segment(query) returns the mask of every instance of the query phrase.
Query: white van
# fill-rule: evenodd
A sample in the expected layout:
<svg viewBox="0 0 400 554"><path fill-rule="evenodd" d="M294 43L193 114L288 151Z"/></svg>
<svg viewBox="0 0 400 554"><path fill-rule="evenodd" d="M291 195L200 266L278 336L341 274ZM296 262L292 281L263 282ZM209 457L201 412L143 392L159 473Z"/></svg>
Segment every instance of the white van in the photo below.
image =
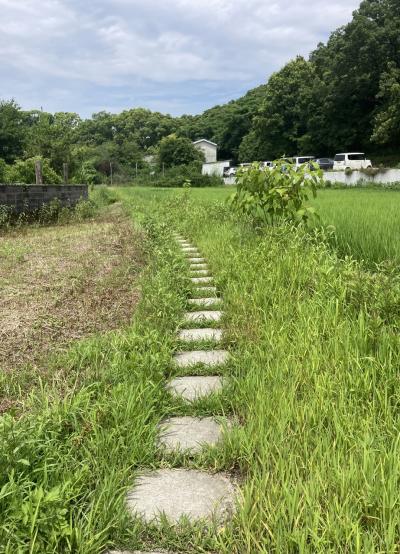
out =
<svg viewBox="0 0 400 554"><path fill-rule="evenodd" d="M371 168L372 166L371 160L367 159L364 153L343 153L341 154L336 154L334 159L334 163L333 170L338 171L349 169L354 170L358 170L362 169Z"/></svg>
<svg viewBox="0 0 400 554"><path fill-rule="evenodd" d="M293 164L294 164L296 169L303 165L304 164L309 164L315 160L315 157L313 156L299 156L293 158Z"/></svg>

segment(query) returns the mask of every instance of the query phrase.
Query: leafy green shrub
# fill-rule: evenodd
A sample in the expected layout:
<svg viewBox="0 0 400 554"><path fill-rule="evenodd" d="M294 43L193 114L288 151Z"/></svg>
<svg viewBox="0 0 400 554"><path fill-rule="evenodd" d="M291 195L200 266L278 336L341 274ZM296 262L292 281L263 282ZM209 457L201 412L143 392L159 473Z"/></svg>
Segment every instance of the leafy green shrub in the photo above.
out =
<svg viewBox="0 0 400 554"><path fill-rule="evenodd" d="M315 198L317 189L323 186L323 172L319 169L304 165L298 168L284 160L278 160L273 168L263 168L256 162L250 167L239 170L236 180L238 188L232 199L232 205L234 209L249 216L253 219L260 222L267 222L273 224L279 220L286 219L292 222L307 221L315 212L314 207L304 206L311 193Z"/></svg>
<svg viewBox="0 0 400 554"><path fill-rule="evenodd" d="M76 205L73 211L74 217L77 221L83 221L90 218L94 216L96 211L96 207L94 203L90 200L85 200L81 199Z"/></svg>
<svg viewBox="0 0 400 554"><path fill-rule="evenodd" d="M74 176L73 181L76 184L86 184L90 185L101 184L102 180L100 174L96 169L94 165L93 161L89 160L83 162L81 166Z"/></svg>
<svg viewBox="0 0 400 554"><path fill-rule="evenodd" d="M177 166L169 168L163 173L152 175L148 173L144 174L142 173L134 182L139 185L146 186L173 187L183 187L185 182L190 180L192 187L209 187L222 186L223 182L222 178L214 175L201 175L201 166L197 163L193 163L185 166Z"/></svg>
<svg viewBox="0 0 400 554"><path fill-rule="evenodd" d="M35 157L26 160L18 160L12 165L6 167L5 174L5 182L10 183L33 184L36 182L35 171L35 162L39 159L42 163L43 184L62 184L62 179L52 168L49 161L45 158Z"/></svg>
<svg viewBox="0 0 400 554"><path fill-rule="evenodd" d="M0 157L0 183L4 183L6 178L6 174L7 166L6 162L2 159Z"/></svg>

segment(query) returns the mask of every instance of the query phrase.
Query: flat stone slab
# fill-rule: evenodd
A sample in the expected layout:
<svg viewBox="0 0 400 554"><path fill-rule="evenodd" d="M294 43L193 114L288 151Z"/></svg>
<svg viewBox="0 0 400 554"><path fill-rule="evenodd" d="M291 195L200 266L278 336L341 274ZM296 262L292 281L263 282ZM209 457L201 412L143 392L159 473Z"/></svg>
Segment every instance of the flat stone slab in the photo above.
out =
<svg viewBox="0 0 400 554"><path fill-rule="evenodd" d="M175 417L163 421L160 425L161 432L159 444L170 451L183 450L189 451L192 453L197 453L201 451L204 445L214 446L218 443L222 436L223 432L223 427L212 417L197 418L191 417Z"/></svg>
<svg viewBox="0 0 400 554"><path fill-rule="evenodd" d="M188 299L188 303L192 305L198 306L202 306L207 307L212 306L221 302L221 299L217 297L212 297L214 298L196 298Z"/></svg>
<svg viewBox="0 0 400 554"><path fill-rule="evenodd" d="M200 263L196 264L190 264L190 270L196 271L199 270L208 270L208 267L206 263Z"/></svg>
<svg viewBox="0 0 400 554"><path fill-rule="evenodd" d="M210 273L208 269L201 269L197 270L191 270L191 275L192 277L201 276L205 276L210 274L208 273Z"/></svg>
<svg viewBox="0 0 400 554"><path fill-rule="evenodd" d="M228 477L223 474L217 474L213 475L203 471L180 469L164 469L158 471L150 472L141 476L137 479L134 488L127 494L127 507L132 515L140 516L145 522L149 523L159 519L160 514L164 514L170 523L176 524L184 515L192 521L201 520L210 522L215 521L223 522L233 513L235 498L235 489Z"/></svg>
<svg viewBox="0 0 400 554"><path fill-rule="evenodd" d="M178 337L180 340L188 342L195 341L209 340L218 341L222 339L222 329L202 328L199 329L185 329L180 331Z"/></svg>
<svg viewBox="0 0 400 554"><path fill-rule="evenodd" d="M216 294L217 292L217 288L214 286L204 286L202 287L196 287L194 290L198 292L207 292L211 293L212 292Z"/></svg>
<svg viewBox="0 0 400 554"><path fill-rule="evenodd" d="M187 260L192 264L206 263L206 259L202 257L191 257Z"/></svg>
<svg viewBox="0 0 400 554"><path fill-rule="evenodd" d="M182 368L186 368L196 364L202 364L206 366L211 367L218 366L224 364L228 361L229 357L229 353L224 350L195 350L191 351L178 353L174 355L174 362L177 367Z"/></svg>
<svg viewBox="0 0 400 554"><path fill-rule="evenodd" d="M203 311L187 312L184 317L185 317L185 321L196 322L200 322L213 321L218 322L222 318L223 312L216 310L205 310Z"/></svg>
<svg viewBox="0 0 400 554"><path fill-rule="evenodd" d="M123 551L111 550L113 551L108 551L104 554L169 554L165 551L150 551L152 552L146 551Z"/></svg>
<svg viewBox="0 0 400 554"><path fill-rule="evenodd" d="M190 278L191 282L197 284L205 283L209 283L213 282L213 277L209 276L210 277L194 277Z"/></svg>
<svg viewBox="0 0 400 554"><path fill-rule="evenodd" d="M198 252L197 248L196 248L193 246L183 246L182 249L185 253L187 252L191 253L192 252L196 252L196 253Z"/></svg>
<svg viewBox="0 0 400 554"><path fill-rule="evenodd" d="M180 397L190 402L206 397L213 393L221 391L224 385L223 378L219 376L188 376L184 377L179 377L172 380L168 383L168 388L174 397Z"/></svg>

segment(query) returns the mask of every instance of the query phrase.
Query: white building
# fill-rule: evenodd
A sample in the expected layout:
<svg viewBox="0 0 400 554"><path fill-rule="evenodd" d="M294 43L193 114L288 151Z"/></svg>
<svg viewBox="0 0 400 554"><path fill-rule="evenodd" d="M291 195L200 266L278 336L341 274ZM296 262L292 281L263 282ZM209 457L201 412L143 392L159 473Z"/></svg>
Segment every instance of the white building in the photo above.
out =
<svg viewBox="0 0 400 554"><path fill-rule="evenodd" d="M202 174L205 175L214 175L218 176L223 177L224 171L225 169L229 169L231 165L231 161L230 160L227 160L223 161L218 161L206 163L203 163L202 168Z"/></svg>
<svg viewBox="0 0 400 554"><path fill-rule="evenodd" d="M196 148L204 153L206 163L212 163L217 161L217 144L210 141L206 139L201 139L192 143Z"/></svg>

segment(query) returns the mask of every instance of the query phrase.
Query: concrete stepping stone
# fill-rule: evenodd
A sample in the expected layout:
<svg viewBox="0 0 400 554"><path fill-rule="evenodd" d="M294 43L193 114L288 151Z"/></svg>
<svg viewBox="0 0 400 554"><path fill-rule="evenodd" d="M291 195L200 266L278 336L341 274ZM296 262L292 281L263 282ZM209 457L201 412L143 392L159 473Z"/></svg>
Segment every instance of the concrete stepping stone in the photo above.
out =
<svg viewBox="0 0 400 554"><path fill-rule="evenodd" d="M190 264L190 265L189 269L194 271L201 270L207 270L209 269L206 263L200 263L198 264Z"/></svg>
<svg viewBox="0 0 400 554"><path fill-rule="evenodd" d="M188 260L191 264L197 264L206 262L206 259L202 257L189 257Z"/></svg>
<svg viewBox="0 0 400 554"><path fill-rule="evenodd" d="M222 377L218 376L188 376L184 377L179 377L172 380L168 383L168 388L173 396L181 398L189 402L197 401L195 400L206 397L213 393L221 391L224 383Z"/></svg>
<svg viewBox="0 0 400 554"><path fill-rule="evenodd" d="M201 451L204 445L215 446L220 440L223 433L223 427L214 418L210 417L199 418L187 417L176 417L170 418L162 422L159 426L161 432L159 440L159 444L169 451L184 450L193 453L197 453Z"/></svg>
<svg viewBox="0 0 400 554"><path fill-rule="evenodd" d="M157 521L162 513L172 524L177 524L184 515L192 521L202 520L210 523L216 521L220 523L228 519L233 512L235 499L235 489L228 477L223 474L210 474L204 471L181 469L164 469L144 474L137 479L134 488L127 494L127 507L131 514L140 517L147 523Z"/></svg>
<svg viewBox="0 0 400 554"><path fill-rule="evenodd" d="M196 247L192 246L183 246L182 249L185 253L193 253L191 252L197 253L198 251L198 249Z"/></svg>
<svg viewBox="0 0 400 554"><path fill-rule="evenodd" d="M202 276L206 276L210 273L208 269L201 269L197 270L191 270L191 276L193 277Z"/></svg>
<svg viewBox="0 0 400 554"><path fill-rule="evenodd" d="M210 298L196 298L188 299L188 303L192 305L198 306L202 306L207 307L212 306L221 302L221 299L217 297L214 297Z"/></svg>
<svg viewBox="0 0 400 554"><path fill-rule="evenodd" d="M223 333L221 329L203 328L197 329L184 329L179 332L178 338L183 341L187 342L208 340L217 341L221 341Z"/></svg>
<svg viewBox="0 0 400 554"><path fill-rule="evenodd" d="M108 551L104 554L169 554L165 551L150 551L152 552L146 551L123 551L111 550L113 551Z"/></svg>
<svg viewBox="0 0 400 554"><path fill-rule="evenodd" d="M223 312L218 310L205 310L203 311L187 312L184 317L186 322L204 322L211 321L218 322L222 318Z"/></svg>
<svg viewBox="0 0 400 554"><path fill-rule="evenodd" d="M180 368L187 368L197 364L202 364L208 367L212 367L225 364L229 358L229 353L224 350L193 350L195 351L182 352L175 354L173 358L176 366Z"/></svg>
<svg viewBox="0 0 400 554"><path fill-rule="evenodd" d="M217 293L217 288L214 286L204 286L202 287L197 287L193 290L195 290L195 292L201 292L199 293L207 292L211 293L212 292Z"/></svg>
<svg viewBox="0 0 400 554"><path fill-rule="evenodd" d="M210 277L194 277L190 278L191 282L196 284L205 283L209 283L213 282L213 277L209 276Z"/></svg>

